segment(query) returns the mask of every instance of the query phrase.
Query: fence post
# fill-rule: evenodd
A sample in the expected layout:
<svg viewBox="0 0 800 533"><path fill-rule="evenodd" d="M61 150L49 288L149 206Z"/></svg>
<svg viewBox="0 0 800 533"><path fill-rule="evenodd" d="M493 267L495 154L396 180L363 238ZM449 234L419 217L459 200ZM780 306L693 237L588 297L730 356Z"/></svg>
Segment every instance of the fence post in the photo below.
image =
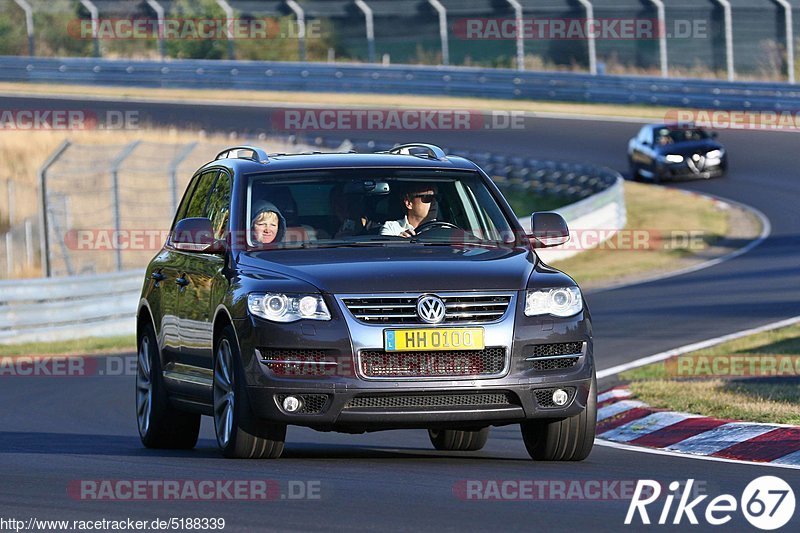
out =
<svg viewBox="0 0 800 533"><path fill-rule="evenodd" d="M24 224L25 234L26 265L29 269L33 264L33 249L32 234L33 230L32 226L32 222L30 219L26 219Z"/></svg>
<svg viewBox="0 0 800 533"><path fill-rule="evenodd" d="M516 50L517 70L521 71L525 70L524 59L524 46L523 23L523 9L521 4L516 0L506 0L514 10L516 23Z"/></svg>
<svg viewBox="0 0 800 533"><path fill-rule="evenodd" d="M48 209L46 181L46 174L49 169L71 145L70 141L65 140L51 155L39 170L40 202L41 207L40 218L40 240L42 273L44 277L51 277L51 267L49 257L49 240L48 225L47 221L48 217L47 213Z"/></svg>
<svg viewBox="0 0 800 533"><path fill-rule="evenodd" d="M439 0L429 0L430 5L437 11L439 18L439 28L442 53L442 62L445 66L449 65L449 52L448 31L446 9Z"/></svg>
<svg viewBox="0 0 800 533"><path fill-rule="evenodd" d="M795 83L795 65L794 38L793 19L792 6L788 0L775 0L784 10L786 40L787 58L787 73L788 81L791 85Z"/></svg>
<svg viewBox="0 0 800 533"><path fill-rule="evenodd" d="M587 31L587 37L590 73L593 75L597 75L597 63L596 44L594 31ZM593 6L590 0L578 0L583 7L585 8L587 21L594 27L594 13Z"/></svg>
<svg viewBox="0 0 800 533"><path fill-rule="evenodd" d="M6 183L7 183L7 214L9 226L13 226L15 218L15 202L13 201L15 190L13 179L9 178Z"/></svg>
<svg viewBox="0 0 800 533"><path fill-rule="evenodd" d="M659 39L659 58L661 74L662 77L668 77L667 35L666 27L665 6L663 0L650 0L656 7L657 11Z"/></svg>
<svg viewBox="0 0 800 533"><path fill-rule="evenodd" d="M117 157L113 161L111 167L112 201L114 216L115 235L114 244L116 255L116 263L118 272L122 270L122 251L119 245L119 238L121 230L121 222L119 192L119 181L118 177L119 169L122 164L141 142L140 140L136 140L125 146Z"/></svg>
<svg viewBox="0 0 800 533"><path fill-rule="evenodd" d="M101 57L98 31L99 33L99 10L91 0L80 0L80 3L90 12L92 24L92 34L94 45L94 57Z"/></svg>
<svg viewBox="0 0 800 533"><path fill-rule="evenodd" d="M726 66L728 81L734 81L735 77L734 57L733 46L732 13L731 3L727 0L715 0L723 9L724 22L725 44Z"/></svg>
<svg viewBox="0 0 800 533"><path fill-rule="evenodd" d="M364 0L355 0L355 4L363 13L365 17L366 31L366 35L368 47L368 63L375 63L376 61L375 39L374 32L374 19L372 10Z"/></svg>
<svg viewBox="0 0 800 533"><path fill-rule="evenodd" d="M178 202L177 175L177 171L178 167L194 149L198 143L196 142L191 142L182 149L173 159L170 163L169 169L170 175L171 199L173 213L177 212Z"/></svg>
<svg viewBox="0 0 800 533"><path fill-rule="evenodd" d="M232 26L234 23L234 12L232 8L226 0L216 0L220 8L225 12L226 22L226 30L227 42L228 56L231 60L235 59L235 56L233 40L233 31Z"/></svg>
<svg viewBox="0 0 800 533"><path fill-rule="evenodd" d="M163 7L155 0L146 0L147 3L156 14L158 23L158 44L160 57L163 62L165 58L164 27L165 11Z"/></svg>
<svg viewBox="0 0 800 533"><path fill-rule="evenodd" d="M26 0L15 0L15 3L25 12L26 24L26 28L28 40L29 55L32 57L35 56L34 26L33 21L33 9L30 3Z"/></svg>
<svg viewBox="0 0 800 533"><path fill-rule="evenodd" d="M13 249L13 231L8 231L5 236L6 253L7 273L7 277L10 279L14 270Z"/></svg>
<svg viewBox="0 0 800 533"><path fill-rule="evenodd" d="M306 61L306 34L305 13L301 6L294 0L287 0L286 2L288 7L293 11L297 19L298 29L297 35L298 37L298 45L299 61Z"/></svg>

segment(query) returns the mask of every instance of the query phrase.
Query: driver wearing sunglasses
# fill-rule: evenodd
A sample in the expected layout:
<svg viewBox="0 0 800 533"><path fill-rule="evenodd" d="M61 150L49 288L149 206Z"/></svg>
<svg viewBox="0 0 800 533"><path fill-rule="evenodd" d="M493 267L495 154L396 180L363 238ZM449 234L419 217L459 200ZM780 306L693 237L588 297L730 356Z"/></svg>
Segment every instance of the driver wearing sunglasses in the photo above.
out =
<svg viewBox="0 0 800 533"><path fill-rule="evenodd" d="M381 227L380 235L389 235L405 237L407 238L416 235L415 230L429 214L432 203L436 200L436 188L425 184L420 184L411 187L404 195L402 200L406 215L401 219L394 221L388 221Z"/></svg>

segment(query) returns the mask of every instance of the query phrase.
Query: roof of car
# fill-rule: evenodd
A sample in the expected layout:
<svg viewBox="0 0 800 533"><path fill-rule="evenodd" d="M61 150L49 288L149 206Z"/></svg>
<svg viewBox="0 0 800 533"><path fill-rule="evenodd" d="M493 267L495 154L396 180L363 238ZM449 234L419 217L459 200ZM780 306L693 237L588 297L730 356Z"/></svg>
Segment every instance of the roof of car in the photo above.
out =
<svg viewBox="0 0 800 533"><path fill-rule="evenodd" d="M456 156L449 156L442 158L434 158L415 155L406 155L386 153L371 153L367 154L353 153L306 153L302 154L270 154L266 160L257 161L249 158L236 158L230 157L217 159L208 163L203 167L224 166L243 174L283 171L347 168L364 168L379 167L402 168L422 168L460 170L476 170L476 165L467 159Z"/></svg>

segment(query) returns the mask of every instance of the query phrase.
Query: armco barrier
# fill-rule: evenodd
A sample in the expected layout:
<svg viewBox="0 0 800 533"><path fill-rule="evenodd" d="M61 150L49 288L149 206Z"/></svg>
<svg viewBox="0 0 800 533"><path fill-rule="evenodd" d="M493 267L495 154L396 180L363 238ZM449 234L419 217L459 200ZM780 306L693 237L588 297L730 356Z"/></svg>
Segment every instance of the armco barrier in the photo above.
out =
<svg viewBox="0 0 800 533"><path fill-rule="evenodd" d="M76 276L19 281L0 281L0 344L7 344L38 341L55 341L82 337L132 334L135 330L135 313L143 280L143 271L136 270L90 276ZM574 230L581 231L599 229L605 232L622 229L626 221L622 176L612 170L596 166L542 161L518 156L450 149L451 154L468 157L484 168L507 193L526 192L560 198L569 204L559 210ZM390 149L393 144L382 142L344 142L340 139L317 137L313 142L321 147L339 149L352 147L358 151L369 152ZM574 255L577 251L542 250L541 255L546 262ZM524 216L519 220L526 229L530 229L530 216Z"/></svg>
<svg viewBox="0 0 800 533"><path fill-rule="evenodd" d="M73 338L133 334L135 330L134 318L144 275L140 270L87 277L82 276L26 280L0 281L0 344L46 341L55 341Z"/></svg>
<svg viewBox="0 0 800 533"><path fill-rule="evenodd" d="M143 61L84 58L39 58L4 56L0 58L0 81L79 84L155 88L189 88L298 91L467 96L490 98L598 103L651 105L711 109L750 110L800 110L800 89L793 85L782 83L727 82L718 80L670 79L653 77L592 75L552 72L522 72L505 69L397 65L393 66L206 60Z"/></svg>

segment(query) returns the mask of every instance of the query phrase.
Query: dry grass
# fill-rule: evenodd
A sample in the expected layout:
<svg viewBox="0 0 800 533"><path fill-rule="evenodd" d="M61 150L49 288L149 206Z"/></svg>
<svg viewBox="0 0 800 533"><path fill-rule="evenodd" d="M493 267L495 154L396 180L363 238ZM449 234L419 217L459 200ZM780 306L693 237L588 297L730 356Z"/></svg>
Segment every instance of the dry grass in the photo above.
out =
<svg viewBox="0 0 800 533"><path fill-rule="evenodd" d="M44 357L52 355L107 355L113 353L125 353L136 352L136 339L134 335L88 338L51 342L40 342L4 345L0 345L0 358L34 355L38 357Z"/></svg>
<svg viewBox="0 0 800 533"><path fill-rule="evenodd" d="M366 107L365 94L317 93L305 92L151 88L109 87L2 82L0 86L0 93L28 95L56 94L74 96L92 96L119 99L207 101L287 105L292 104L298 105L343 106ZM590 115L636 117L663 120L669 108L654 106L628 106L605 104L586 104L458 97L403 95L401 99L396 95L384 95L370 94L368 107L442 109L460 109L496 111L520 111L564 114L582 116Z"/></svg>
<svg viewBox="0 0 800 533"><path fill-rule="evenodd" d="M714 201L697 195L689 195L678 190L631 182L624 184L628 220L625 231L646 230L649 237L648 245L643 249L611 249L615 242L623 245L625 241L614 241L605 246L590 250L562 261L554 262L554 266L568 273L582 284L600 281L611 281L646 272L675 269L677 260L706 250L710 244L727 234L728 228L728 213L718 208ZM691 241L680 238L660 240L657 236L682 236L690 231L701 232L702 237Z"/></svg>
<svg viewBox="0 0 800 533"><path fill-rule="evenodd" d="M798 405L798 382L777 383L755 382L734 382L716 379L704 381L692 382L669 380L658 380L634 382L630 384L630 388L637 398L654 407L699 414L717 418L769 423L800 424L800 405Z"/></svg>
<svg viewBox="0 0 800 533"><path fill-rule="evenodd" d="M654 407L700 414L721 418L761 422L800 424L800 376L790 376L763 378L736 378L726 379L722 377L670 379L670 368L675 361L666 361L645 366L622 373L619 379L630 382L630 390L641 400ZM734 355L788 355L800 357L800 324L760 333L687 354L680 357L705 356L709 357Z"/></svg>

